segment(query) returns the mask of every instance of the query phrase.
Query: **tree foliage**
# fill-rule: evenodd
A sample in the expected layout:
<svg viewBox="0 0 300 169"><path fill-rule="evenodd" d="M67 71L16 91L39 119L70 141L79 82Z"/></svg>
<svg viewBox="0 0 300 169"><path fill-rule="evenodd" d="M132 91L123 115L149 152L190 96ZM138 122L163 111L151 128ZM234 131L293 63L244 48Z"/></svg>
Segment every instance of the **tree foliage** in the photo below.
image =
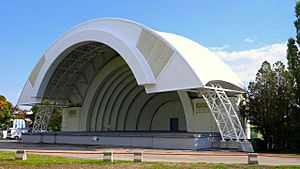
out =
<svg viewBox="0 0 300 169"><path fill-rule="evenodd" d="M10 110L12 106L12 105L9 101L8 102L4 96L0 95L0 128L4 127L8 127L10 123L11 114Z"/></svg>
<svg viewBox="0 0 300 169"><path fill-rule="evenodd" d="M295 107L299 107L300 103L300 55L298 47L300 43L300 2L298 1L296 5L295 11L296 15L296 20L294 23L296 30L296 41L294 38L290 38L288 41L287 47L288 47L287 51L288 69L290 72L292 76L294 83L294 95L295 93L294 103L299 106L295 106Z"/></svg>
<svg viewBox="0 0 300 169"><path fill-rule="evenodd" d="M38 106L33 106L32 105L31 110L33 113L34 114L29 115L29 117L32 122L32 124L30 125L34 125L33 124L35 120L35 116L38 110ZM30 126L30 127L34 127L32 126Z"/></svg>
<svg viewBox="0 0 300 169"><path fill-rule="evenodd" d="M296 4L295 11L296 15L296 20L294 23L294 25L296 29L296 41L294 38L290 38L287 45L288 47L287 51L288 69L289 70L292 77L293 83L293 90L294 96L292 100L291 111L290 119L291 119L290 131L293 133L293 137L288 138L289 143L290 141L291 149L295 149L300 150L300 129L299 131L300 125L300 54L299 50L300 40L300 4L299 0Z"/></svg>
<svg viewBox="0 0 300 169"><path fill-rule="evenodd" d="M248 91L246 95L246 107L248 108L244 109L246 117L249 119L252 125L256 126L257 130L262 134L266 144L267 144L269 149L274 149L281 150L286 148L287 144L286 138L289 134L288 130L289 128L289 110L290 100L292 96L292 83L291 78L283 63L279 61L272 66L266 60L257 72L255 81L249 83Z"/></svg>
<svg viewBox="0 0 300 169"><path fill-rule="evenodd" d="M62 108L57 108L56 106L53 111L50 119L48 125L48 130L51 131L61 131L62 121Z"/></svg>

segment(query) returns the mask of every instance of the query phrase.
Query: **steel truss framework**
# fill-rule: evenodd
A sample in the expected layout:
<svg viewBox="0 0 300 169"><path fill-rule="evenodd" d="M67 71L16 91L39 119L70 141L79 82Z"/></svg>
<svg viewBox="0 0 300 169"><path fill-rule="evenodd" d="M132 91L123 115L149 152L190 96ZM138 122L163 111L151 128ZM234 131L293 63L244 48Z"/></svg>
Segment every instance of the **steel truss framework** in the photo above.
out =
<svg viewBox="0 0 300 169"><path fill-rule="evenodd" d="M40 105L38 106L38 110L35 116L35 119L33 127L33 131L36 132L43 132L47 131L48 124L51 117L51 115L55 107L54 105L44 104L46 105Z"/></svg>
<svg viewBox="0 0 300 169"><path fill-rule="evenodd" d="M217 126L220 132L221 137L223 141L228 140L234 140L238 141L243 140L247 140L245 135L244 130L241 124L235 108L233 104L232 104L225 91L227 91L228 90L224 89L219 85L212 85L212 87L209 87L201 89L199 91L205 100L217 124Z"/></svg>
<svg viewBox="0 0 300 169"><path fill-rule="evenodd" d="M88 85L88 81L85 76L83 70L86 65L90 63L90 65L95 72L95 68L96 70L93 60L96 56L101 56L105 57L104 53L108 48L106 45L95 42L91 42L75 49L69 54L64 59L59 65L56 69L52 76L46 89L45 98L50 99L54 99L59 100L63 104L67 104L71 103L70 99L70 95L75 95L81 99L83 99L83 95L78 88L78 84L86 86Z"/></svg>

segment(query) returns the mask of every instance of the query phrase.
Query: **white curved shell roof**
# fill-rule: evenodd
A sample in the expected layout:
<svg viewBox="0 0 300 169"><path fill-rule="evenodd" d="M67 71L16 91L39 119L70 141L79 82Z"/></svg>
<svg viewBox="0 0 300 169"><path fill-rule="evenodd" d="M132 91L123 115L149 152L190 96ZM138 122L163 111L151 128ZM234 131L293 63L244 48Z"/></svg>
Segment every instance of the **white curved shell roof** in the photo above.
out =
<svg viewBox="0 0 300 169"><path fill-rule="evenodd" d="M51 77L58 65L64 59L64 54L73 46L88 41L99 42L107 45L119 53L128 65L133 73L139 85L144 85L146 92L149 93L178 90L184 90L198 88L202 88L212 82L219 82L225 88L243 91L243 87L241 82L232 70L210 51L196 42L181 36L173 34L155 31L143 25L131 21L120 19L98 19L80 25L74 28L65 34L51 45L34 69L26 83L19 98L18 104L29 104L40 103Z"/></svg>

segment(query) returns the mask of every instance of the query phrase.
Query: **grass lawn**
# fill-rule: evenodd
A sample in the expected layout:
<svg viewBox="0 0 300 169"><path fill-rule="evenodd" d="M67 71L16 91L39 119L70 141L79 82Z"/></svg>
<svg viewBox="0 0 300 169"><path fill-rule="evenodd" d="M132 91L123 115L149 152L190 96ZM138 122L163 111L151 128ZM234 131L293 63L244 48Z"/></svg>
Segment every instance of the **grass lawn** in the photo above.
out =
<svg viewBox="0 0 300 169"><path fill-rule="evenodd" d="M16 154L12 152L4 152L0 151L0 169L8 168L17 169L21 168L28 169L58 168L62 169L67 168L65 169L90 168L120 168L124 169L141 168L151 168L155 169L160 168L166 169L181 168L188 168L195 169L193 168L207 169L205 168L221 169L232 168L237 169L260 168L271 168L269 169L276 168L298 168L300 167L284 166L277 167L275 166L254 166L243 164L221 164L199 163L167 163L151 162L135 163L128 161L115 161L112 163L105 163L100 160L92 160L82 159L70 158L55 156L39 155L27 154L27 160L23 161L18 161L14 160Z"/></svg>

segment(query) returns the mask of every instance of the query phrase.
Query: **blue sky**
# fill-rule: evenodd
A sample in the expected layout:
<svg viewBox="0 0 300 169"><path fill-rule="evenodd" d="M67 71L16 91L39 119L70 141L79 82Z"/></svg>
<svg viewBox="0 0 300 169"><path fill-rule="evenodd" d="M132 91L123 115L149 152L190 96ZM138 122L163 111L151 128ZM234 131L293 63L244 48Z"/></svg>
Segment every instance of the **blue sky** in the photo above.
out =
<svg viewBox="0 0 300 169"><path fill-rule="evenodd" d="M230 67L236 71L245 84L252 78L262 60L266 59L272 61L280 59L285 59L285 43L289 37L295 36L295 32L293 22L295 20L294 13L295 0L233 0L229 1L221 0L154 0L148 1L144 0L111 0L107 1L101 0L25 0L14 1L8 0L1 0L0 5L0 65L1 69L0 80L0 94L4 95L14 104L16 104L18 96L24 84L35 64L49 46L66 31L79 24L91 19L107 17L114 17L130 19L139 22L159 31L163 31L170 32L185 36L192 39L216 52ZM254 64L244 63L249 60Z"/></svg>

